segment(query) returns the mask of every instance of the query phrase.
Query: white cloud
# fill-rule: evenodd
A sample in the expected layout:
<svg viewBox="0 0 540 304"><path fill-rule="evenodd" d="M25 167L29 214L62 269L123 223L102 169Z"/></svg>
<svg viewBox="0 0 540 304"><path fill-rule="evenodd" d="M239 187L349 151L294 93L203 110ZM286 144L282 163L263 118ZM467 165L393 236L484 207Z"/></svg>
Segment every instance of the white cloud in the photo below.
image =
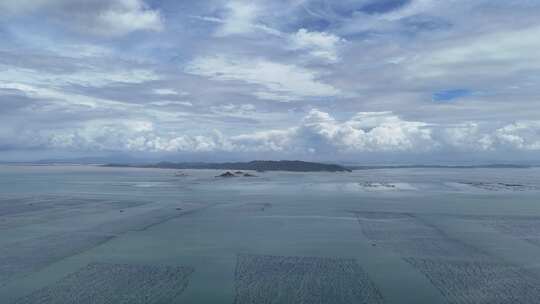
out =
<svg viewBox="0 0 540 304"><path fill-rule="evenodd" d="M197 135L193 136L185 135L180 135L171 133L161 134L156 131L154 125L148 121L102 121L90 122L77 129L71 130L57 130L54 132L46 132L39 134L44 138L43 142L50 148L73 149L80 151L119 151L142 152L176 152L180 151L203 152L222 150L228 149L228 145L226 141L220 133L216 131L208 135Z"/></svg>
<svg viewBox="0 0 540 304"><path fill-rule="evenodd" d="M437 7L438 4L447 2L443 0L412 0L403 7L399 9L382 15L381 18L383 19L392 21L401 19L415 15L423 13Z"/></svg>
<svg viewBox="0 0 540 304"><path fill-rule="evenodd" d="M154 152L267 152L299 155L316 154L322 156L356 155L363 153L404 153L421 155L428 153L447 151L477 152L496 151L540 151L540 121L522 121L493 128L483 127L478 123L470 123L451 126L433 125L422 122L405 120L390 112L361 112L346 120L340 121L328 113L313 108L297 125L288 128L249 132L238 135L224 135L217 131L201 131L188 134L176 129L165 130L160 126L161 120L127 119L92 120L82 122L76 126L38 130L28 129L24 127L20 130L4 130L4 133L17 132L20 146L40 145L47 148L96 151ZM239 107L226 105L222 108L237 111ZM243 107L248 111L254 110L248 105ZM10 138L10 134L0 134L4 137Z"/></svg>
<svg viewBox="0 0 540 304"><path fill-rule="evenodd" d="M240 135L231 137L231 141L236 149L243 152L247 151L260 152L288 152L287 150L295 149L292 142L295 131L294 129L287 129L285 130L271 130Z"/></svg>
<svg viewBox="0 0 540 304"><path fill-rule="evenodd" d="M220 24L220 25L214 35L221 37L232 35L250 34L256 32L262 32L271 35L280 37L285 35L282 32L261 23L257 20L264 8L260 7L260 4L252 1L236 0L234 1L228 1L225 5L226 13L223 17L203 16L190 16L193 18L203 21Z"/></svg>
<svg viewBox="0 0 540 304"><path fill-rule="evenodd" d="M48 13L64 24L67 24L67 29L75 29L82 32L103 36L112 37L125 35L137 31L161 31L164 26L160 12L151 8L142 0L95 0L91 1L83 0L41 0L23 1L4 0L0 2L0 10L6 12L10 15L15 15L35 12L40 11Z"/></svg>
<svg viewBox="0 0 540 304"><path fill-rule="evenodd" d="M107 10L101 12L97 15L95 21L97 27L91 30L98 34L106 36L118 36L127 34L131 32L142 30L157 31L161 31L163 28L163 22L159 11L149 9L145 3L140 0L117 0L115 5L112 6Z"/></svg>
<svg viewBox="0 0 540 304"><path fill-rule="evenodd" d="M540 150L540 121L522 121L507 125L501 128L497 129L494 135L495 139L499 141L502 145L506 145L517 150Z"/></svg>
<svg viewBox="0 0 540 304"><path fill-rule="evenodd" d="M222 24L218 32L218 35L223 36L238 34L243 34L252 32L255 28L256 20L260 11L260 9L255 2L249 1L227 1L226 5L227 11L226 17L222 20Z"/></svg>
<svg viewBox="0 0 540 304"><path fill-rule="evenodd" d="M0 81L8 82L15 81L25 83L31 85L38 85L50 87L55 87L71 85L76 85L96 87L104 87L119 83L137 84L152 81L159 80L160 76L156 74L153 70L143 69L108 69L92 68L88 67L84 70L68 73L54 73L39 71L32 69L9 66L4 66L0 64Z"/></svg>
<svg viewBox="0 0 540 304"><path fill-rule="evenodd" d="M138 116L153 117L164 122L172 120L175 121L180 112L173 112L161 109L147 107L143 104L139 104L95 97L65 91L54 88L50 88L30 85L22 83L10 82L0 82L0 98L4 90L11 93L15 93L37 101L23 108L30 115L36 115L41 114L46 116L53 115L57 115L61 112L68 113L73 117L77 117L77 115L86 115L94 113L98 116L100 115L116 113L123 116ZM191 104L182 103L185 107ZM54 129L54 125L51 125L51 129Z"/></svg>
<svg viewBox="0 0 540 304"><path fill-rule="evenodd" d="M309 31L302 28L290 36L291 44L291 48L294 49L307 50L311 56L331 62L335 62L339 60L338 51L339 46L345 42L345 40L333 34L323 32Z"/></svg>
<svg viewBox="0 0 540 304"><path fill-rule="evenodd" d="M154 89L153 92L158 95L188 95L187 93L183 92L179 93L179 92L173 89L167 88L161 88L159 89Z"/></svg>
<svg viewBox="0 0 540 304"><path fill-rule="evenodd" d="M255 110L255 106L251 104L243 104L237 105L230 103L226 104L225 104L214 106L210 108L213 113L220 115L245 116L251 115L253 114Z"/></svg>
<svg viewBox="0 0 540 304"><path fill-rule="evenodd" d="M305 118L302 125L298 130L302 137L306 137L316 139L314 143L322 142L334 146L337 150L344 151L411 151L415 150L420 151L425 151L435 148L435 143L427 124L420 122L405 121L389 112L363 112L359 113L349 120L344 122L338 122L327 113L316 110L312 110ZM313 146L312 149L316 151L321 147Z"/></svg>
<svg viewBox="0 0 540 304"><path fill-rule="evenodd" d="M483 132L478 123L469 122L454 126L450 126L439 130L443 133L438 136L443 143L445 145L454 149L464 151L487 151L493 149L493 139L490 135Z"/></svg>
<svg viewBox="0 0 540 304"><path fill-rule="evenodd" d="M326 97L338 95L340 91L332 86L324 83L318 80L318 74L311 70L293 65L282 64L262 59L245 60L243 59L233 59L222 56L214 57L199 57L192 61L184 70L188 73L208 77L215 80L224 81L234 81L257 85L261 88L254 93L257 97L264 97L280 101L295 100L312 97ZM277 99L282 97L286 100Z"/></svg>
<svg viewBox="0 0 540 304"><path fill-rule="evenodd" d="M181 106L192 107L193 105L191 102L187 101L174 101L165 100L161 101L156 101L148 103L151 105L158 106Z"/></svg>
<svg viewBox="0 0 540 304"><path fill-rule="evenodd" d="M415 55L409 63L408 70L411 75L422 78L457 76L463 77L472 76L476 78L481 77L481 80L512 76L523 71L540 68L540 38L540 26L530 27L530 28L485 34L467 38L458 38L447 45L430 50L421 56ZM504 68L504 73L499 72Z"/></svg>

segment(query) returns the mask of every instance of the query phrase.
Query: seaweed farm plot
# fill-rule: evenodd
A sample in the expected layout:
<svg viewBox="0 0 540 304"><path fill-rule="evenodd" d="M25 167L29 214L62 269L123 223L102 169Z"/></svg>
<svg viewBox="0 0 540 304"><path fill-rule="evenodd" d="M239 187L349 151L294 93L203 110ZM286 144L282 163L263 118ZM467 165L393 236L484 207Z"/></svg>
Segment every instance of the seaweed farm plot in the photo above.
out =
<svg viewBox="0 0 540 304"><path fill-rule="evenodd" d="M0 230L24 227L38 223L43 224L43 223L54 224L76 216L81 217L89 214L98 212L101 214L105 211L113 211L134 208L148 204L146 201L134 200L117 200L61 195L35 195L37 196L0 198Z"/></svg>
<svg viewBox="0 0 540 304"><path fill-rule="evenodd" d="M51 286L37 291L14 302L14 304L66 304L70 303L87 304L103 304L107 303L122 304L138 304L169 303L182 293L188 285L193 269L185 267L155 266L120 264L93 263L80 270L67 276Z"/></svg>
<svg viewBox="0 0 540 304"><path fill-rule="evenodd" d="M357 216L365 236L376 245L379 245L392 251L425 276L439 291L446 299L448 303L462 304L477 303L495 304L526 303L540 303L540 278L518 267L514 267L456 239L451 238L438 228L421 220L410 214L402 213L392 213L358 212Z"/></svg>
<svg viewBox="0 0 540 304"><path fill-rule="evenodd" d="M520 184L509 183L497 182L457 182L460 184L479 189L487 191L527 191L538 190L538 188L534 186L530 185Z"/></svg>
<svg viewBox="0 0 540 304"><path fill-rule="evenodd" d="M535 245L540 246L540 217L524 216L462 216L461 220L470 220L492 228L499 232L517 239L523 240Z"/></svg>
<svg viewBox="0 0 540 304"><path fill-rule="evenodd" d="M367 275L354 259L345 259L306 257L293 257L258 255L238 255L237 267L235 275L236 283L236 293L235 304L260 303L281 303L340 304L361 303L372 304L383 303L383 299L379 291L371 281Z"/></svg>
<svg viewBox="0 0 540 304"><path fill-rule="evenodd" d="M63 258L73 255L98 245L109 240L111 236L95 234L71 233L73 234L61 234L45 236L30 240L20 241L0 248L0 286L6 283L16 276L21 275L27 275Z"/></svg>
<svg viewBox="0 0 540 304"><path fill-rule="evenodd" d="M449 238L444 233L434 226L425 224L413 216L407 213L375 212L362 212L356 214L362 229L363 234L376 246L382 247L401 256L430 257L469 258L483 259L485 256L477 250L465 244Z"/></svg>
<svg viewBox="0 0 540 304"><path fill-rule="evenodd" d="M474 304L478 303L493 304L525 304L540 303L540 281L523 270L506 264L489 261L475 261L438 259L404 258L407 262L424 274L440 291L450 303L466 303Z"/></svg>

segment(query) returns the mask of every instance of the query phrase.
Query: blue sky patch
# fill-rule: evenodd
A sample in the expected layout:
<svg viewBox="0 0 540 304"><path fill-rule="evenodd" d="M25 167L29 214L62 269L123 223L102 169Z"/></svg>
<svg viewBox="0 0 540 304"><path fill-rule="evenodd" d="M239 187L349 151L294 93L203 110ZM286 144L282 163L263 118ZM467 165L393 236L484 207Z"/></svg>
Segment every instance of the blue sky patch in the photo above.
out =
<svg viewBox="0 0 540 304"><path fill-rule="evenodd" d="M469 96L473 93L471 91L467 89L452 89L450 90L444 90L433 93L432 98L433 100L438 102L445 101L453 101L453 100Z"/></svg>
<svg viewBox="0 0 540 304"><path fill-rule="evenodd" d="M369 14L380 14L389 12L400 8L410 2L410 0L377 0L362 6L361 10Z"/></svg>

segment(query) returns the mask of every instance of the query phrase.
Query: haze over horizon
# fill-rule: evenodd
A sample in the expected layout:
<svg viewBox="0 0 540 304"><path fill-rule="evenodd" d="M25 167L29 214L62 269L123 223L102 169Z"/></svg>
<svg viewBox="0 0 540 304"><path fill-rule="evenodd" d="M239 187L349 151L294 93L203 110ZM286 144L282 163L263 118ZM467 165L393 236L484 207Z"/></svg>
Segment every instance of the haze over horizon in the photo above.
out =
<svg viewBox="0 0 540 304"><path fill-rule="evenodd" d="M93 156L215 161L266 159L287 159L427 163L457 161L488 162L538 162L540 149L540 1L462 0L357 0L231 1L213 0L191 1L161 0L2 0L0 6L0 161L70 158Z"/></svg>

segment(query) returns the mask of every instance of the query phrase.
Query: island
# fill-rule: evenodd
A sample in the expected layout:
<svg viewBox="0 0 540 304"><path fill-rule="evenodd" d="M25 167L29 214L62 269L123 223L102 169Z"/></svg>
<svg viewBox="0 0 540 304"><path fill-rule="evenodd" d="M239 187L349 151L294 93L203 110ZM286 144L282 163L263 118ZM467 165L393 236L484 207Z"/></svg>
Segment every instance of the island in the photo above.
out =
<svg viewBox="0 0 540 304"><path fill-rule="evenodd" d="M235 177L236 175L228 171L224 173L217 176L215 177Z"/></svg>
<svg viewBox="0 0 540 304"><path fill-rule="evenodd" d="M103 165L106 167L122 167L145 168L151 168L174 169L180 170L185 169L204 169L227 170L237 171L244 170L248 170L261 172L268 171L279 171L302 172L351 172L350 169L340 165L314 162L308 162L296 160L291 161L287 160L273 161L266 161L256 160L258 161L242 162L210 163L187 163L161 162L153 164L123 164L115 163Z"/></svg>

